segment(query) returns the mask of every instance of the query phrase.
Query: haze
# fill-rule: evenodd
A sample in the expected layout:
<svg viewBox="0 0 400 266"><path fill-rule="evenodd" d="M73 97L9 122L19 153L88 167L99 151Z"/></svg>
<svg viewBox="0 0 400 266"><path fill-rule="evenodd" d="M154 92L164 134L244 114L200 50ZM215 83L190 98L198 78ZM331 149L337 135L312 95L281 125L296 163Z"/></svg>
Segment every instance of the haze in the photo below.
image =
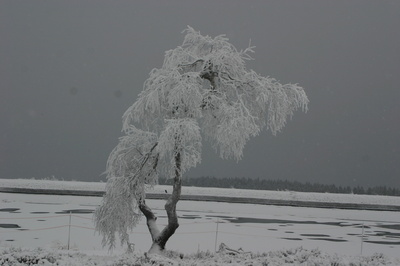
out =
<svg viewBox="0 0 400 266"><path fill-rule="evenodd" d="M273 136L268 131L249 141L241 161L225 161L218 158L210 147L204 146L202 164L186 174L191 177L205 176L266 178L317 182L326 184L375 186L380 185L400 187L400 104L399 76L400 70L400 1L244 1L240 0L200 1L4 1L0 1L0 178L41 178L53 176L67 180L97 181L105 179L102 175L108 155L121 137L121 115L135 101L150 70L161 66L165 51L180 45L183 39L182 31L188 25L210 36L225 34L238 49L245 49L249 43L256 46L254 59L248 66L263 75L276 78L282 83L297 83L305 89L310 101L308 114L297 112L280 134Z"/></svg>

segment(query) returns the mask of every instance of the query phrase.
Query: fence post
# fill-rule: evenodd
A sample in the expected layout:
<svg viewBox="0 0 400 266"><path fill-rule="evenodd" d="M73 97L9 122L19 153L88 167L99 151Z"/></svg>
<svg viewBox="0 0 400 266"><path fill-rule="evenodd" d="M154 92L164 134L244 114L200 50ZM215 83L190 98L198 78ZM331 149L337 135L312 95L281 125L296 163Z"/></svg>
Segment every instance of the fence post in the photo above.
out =
<svg viewBox="0 0 400 266"><path fill-rule="evenodd" d="M69 223L68 238L68 242L67 247L69 251L70 248L70 237L71 223L71 210L69 213Z"/></svg>
<svg viewBox="0 0 400 266"><path fill-rule="evenodd" d="M218 217L217 222L216 230L215 243L215 252L217 252L217 247L218 233L219 219Z"/></svg>
<svg viewBox="0 0 400 266"><path fill-rule="evenodd" d="M361 256L363 252L363 247L364 233L364 222L362 225L362 230L361 245Z"/></svg>

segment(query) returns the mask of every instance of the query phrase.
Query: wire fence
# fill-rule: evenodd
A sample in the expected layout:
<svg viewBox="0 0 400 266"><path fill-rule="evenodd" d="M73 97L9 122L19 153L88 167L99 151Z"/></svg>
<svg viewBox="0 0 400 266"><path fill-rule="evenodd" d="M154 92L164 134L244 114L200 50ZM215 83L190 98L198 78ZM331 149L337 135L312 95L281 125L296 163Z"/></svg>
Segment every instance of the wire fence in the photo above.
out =
<svg viewBox="0 0 400 266"><path fill-rule="evenodd" d="M96 232L92 222L94 218L72 213L65 214L40 216L34 215L31 217L0 217L0 236L12 234L22 234L28 232L53 230L63 228L68 228L68 233L67 248L70 249L71 230L74 235L73 227ZM231 224L235 224L231 221L217 218L207 221L194 221L188 222L183 220L180 224L180 229L174 235L198 235L211 234L210 238L215 239L215 249L217 252L217 243L222 242L225 236L232 236L276 239L279 230L271 228L271 224L261 224L259 225L247 223L240 223L241 231L226 225ZM305 232L319 232L323 231L326 235L327 231L343 230L342 226L326 226L322 228L314 225L298 224L297 228L292 223L290 227L281 228L288 233L299 233L301 237ZM13 224L1 224L3 220L4 222L19 220L30 220L32 219L52 219L51 223L56 225L52 226L35 228L27 228L13 227ZM351 224L353 232L353 236L360 238L360 252L362 255L365 236L365 227L363 223ZM149 233L145 227L141 227L142 231L137 228L130 233L134 235L148 235ZM208 230L194 230L192 226L208 224ZM256 230L256 233L249 233L245 228ZM167 225L161 223L160 226ZM345 227L350 228L350 224ZM275 232L275 234L267 232ZM312 236L313 234L308 235Z"/></svg>

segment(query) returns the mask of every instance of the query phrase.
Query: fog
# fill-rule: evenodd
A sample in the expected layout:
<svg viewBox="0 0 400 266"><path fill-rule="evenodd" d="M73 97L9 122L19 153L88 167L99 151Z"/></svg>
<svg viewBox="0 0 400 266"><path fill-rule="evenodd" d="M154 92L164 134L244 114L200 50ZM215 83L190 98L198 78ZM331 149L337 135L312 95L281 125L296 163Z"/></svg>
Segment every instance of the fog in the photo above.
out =
<svg viewBox="0 0 400 266"><path fill-rule="evenodd" d="M238 49L246 48L250 42L256 46L254 58L247 66L262 75L274 77L282 83L297 83L304 88L310 100L309 110L306 114L298 112L277 137L265 131L246 145L243 158L240 162L221 160L205 142L202 164L185 174L190 177L210 176L283 179L353 186L358 185L370 186L381 185L400 187L400 137L399 72L400 68L399 1L250 1L232 0L210 1L26 1L0 1L0 178L41 178L53 176L59 179L93 181L105 180L104 171L107 158L121 135L121 115L135 101L151 69L161 67L165 51L180 45L183 39L182 31L189 25L207 35L214 36L224 33Z"/></svg>

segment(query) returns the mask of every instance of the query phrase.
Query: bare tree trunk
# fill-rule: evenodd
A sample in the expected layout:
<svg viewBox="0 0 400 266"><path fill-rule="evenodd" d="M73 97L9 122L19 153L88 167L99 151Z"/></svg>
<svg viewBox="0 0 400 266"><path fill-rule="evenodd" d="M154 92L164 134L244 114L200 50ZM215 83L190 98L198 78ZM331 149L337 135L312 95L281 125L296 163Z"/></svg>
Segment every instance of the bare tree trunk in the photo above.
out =
<svg viewBox="0 0 400 266"><path fill-rule="evenodd" d="M176 205L180 198L182 182L181 177L181 156L179 152L175 156L175 174L173 187L173 191L171 195L167 201L165 205L165 209L167 213L168 219L168 223L166 227L160 232L156 224L157 218L153 212L146 204L144 200L140 201L139 206L140 209L145 216L147 221L147 225L153 241L152 245L148 253L161 253L165 248L166 243L169 239L175 232L178 227L179 227L177 214L176 213Z"/></svg>

